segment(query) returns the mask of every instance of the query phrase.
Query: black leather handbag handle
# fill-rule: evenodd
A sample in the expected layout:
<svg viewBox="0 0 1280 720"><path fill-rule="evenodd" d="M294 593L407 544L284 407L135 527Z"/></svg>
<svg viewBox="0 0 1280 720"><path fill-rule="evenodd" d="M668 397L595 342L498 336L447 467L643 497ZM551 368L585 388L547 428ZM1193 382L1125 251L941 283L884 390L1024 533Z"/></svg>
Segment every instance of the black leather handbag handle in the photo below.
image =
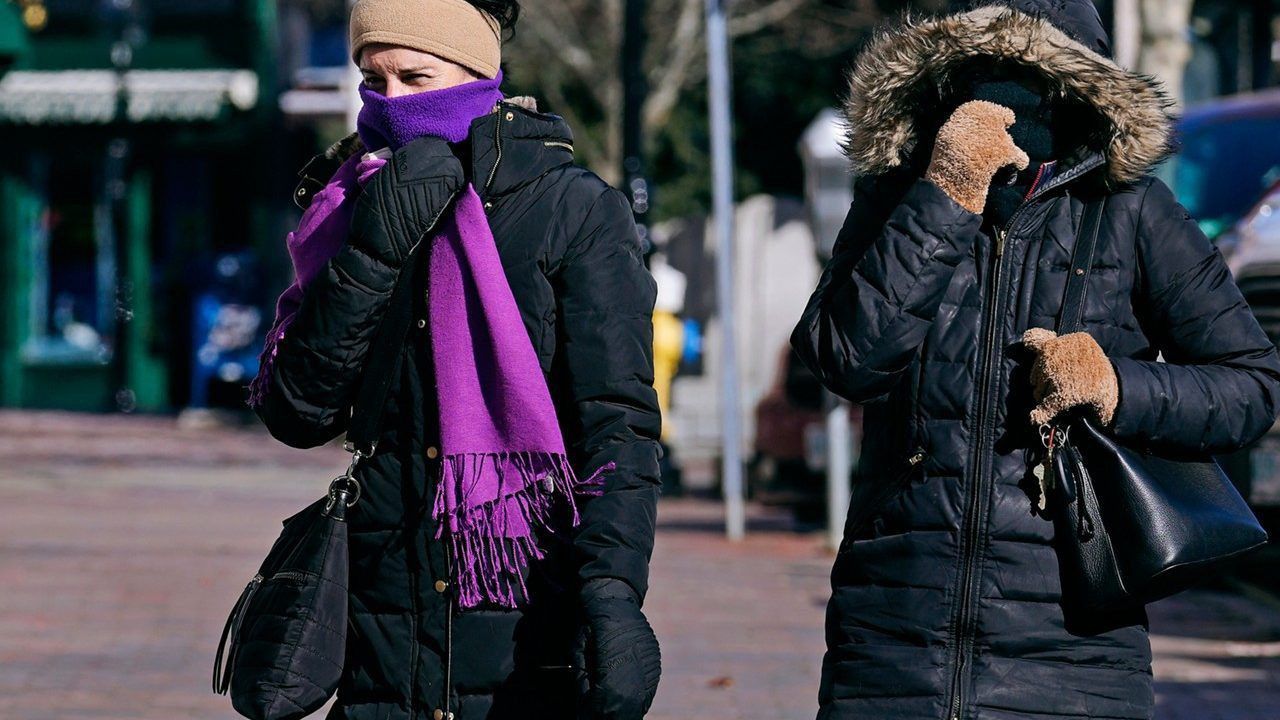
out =
<svg viewBox="0 0 1280 720"><path fill-rule="evenodd" d="M1095 255L1106 198L1105 195L1099 199L1087 201L1083 213L1081 223L1081 231L1077 236L1066 284L1062 309L1058 321L1058 335L1064 335L1083 330L1084 326L1083 318L1088 278Z"/></svg>
<svg viewBox="0 0 1280 720"><path fill-rule="evenodd" d="M399 371L403 355L403 346L412 322L414 278L428 242L419 243L406 259L400 272L384 315L375 334L353 405L352 414L346 435L346 449L365 458L372 455L378 440L381 422L390 390Z"/></svg>

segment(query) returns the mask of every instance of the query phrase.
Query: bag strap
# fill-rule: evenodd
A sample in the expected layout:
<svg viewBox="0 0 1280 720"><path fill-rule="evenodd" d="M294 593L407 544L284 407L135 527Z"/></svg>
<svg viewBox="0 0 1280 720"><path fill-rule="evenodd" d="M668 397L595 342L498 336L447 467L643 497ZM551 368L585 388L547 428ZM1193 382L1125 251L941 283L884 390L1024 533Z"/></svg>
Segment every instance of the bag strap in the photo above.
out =
<svg viewBox="0 0 1280 720"><path fill-rule="evenodd" d="M1083 318L1088 280L1095 253L1100 230L1101 222L1107 199L1105 195L1098 199L1086 201L1079 233L1076 239L1071 265L1066 282L1062 309L1058 321L1058 334L1063 335L1080 331L1084 328Z"/></svg>
<svg viewBox="0 0 1280 720"><path fill-rule="evenodd" d="M375 334L353 405L352 414L347 430L345 448L360 458L367 458L374 453L380 433L380 427L390 389L398 375L403 356L402 350L413 316L413 283L419 261L424 255L427 242L422 242L410 253L400 272L384 315Z"/></svg>

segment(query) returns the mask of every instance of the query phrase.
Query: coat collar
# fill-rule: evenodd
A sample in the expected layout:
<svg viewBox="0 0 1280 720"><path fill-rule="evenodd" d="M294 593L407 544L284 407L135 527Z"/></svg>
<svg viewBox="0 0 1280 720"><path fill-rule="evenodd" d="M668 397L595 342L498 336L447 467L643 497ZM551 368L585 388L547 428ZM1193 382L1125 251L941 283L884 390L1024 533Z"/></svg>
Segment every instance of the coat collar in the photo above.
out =
<svg viewBox="0 0 1280 720"><path fill-rule="evenodd" d="M570 128L560 116L536 112L536 103L528 99L516 98L500 102L492 112L473 121L470 136L470 179L483 200L509 193L552 170L573 162L573 137ZM304 210L309 206L312 196L327 184L340 165L352 155L366 151L356 132L352 133L310 160L297 175L301 178L293 194L294 203Z"/></svg>
<svg viewBox="0 0 1280 720"><path fill-rule="evenodd" d="M573 162L573 138L571 130L561 117L531 110L528 103L505 100L497 104L494 111L473 121L471 128L471 180L483 200L509 193L552 170Z"/></svg>

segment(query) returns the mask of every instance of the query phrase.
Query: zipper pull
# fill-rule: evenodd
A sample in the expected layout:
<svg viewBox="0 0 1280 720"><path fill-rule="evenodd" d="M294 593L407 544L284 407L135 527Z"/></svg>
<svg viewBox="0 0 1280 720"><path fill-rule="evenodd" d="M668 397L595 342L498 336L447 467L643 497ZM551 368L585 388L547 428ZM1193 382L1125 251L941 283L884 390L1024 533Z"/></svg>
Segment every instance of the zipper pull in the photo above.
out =
<svg viewBox="0 0 1280 720"><path fill-rule="evenodd" d="M912 467L916 466L923 462L927 454L923 450L919 450L908 458L908 465Z"/></svg>
<svg viewBox="0 0 1280 720"><path fill-rule="evenodd" d="M1004 249L1006 237L1006 231L1003 229L995 229L995 242L994 246L995 254L997 258L1001 257Z"/></svg>

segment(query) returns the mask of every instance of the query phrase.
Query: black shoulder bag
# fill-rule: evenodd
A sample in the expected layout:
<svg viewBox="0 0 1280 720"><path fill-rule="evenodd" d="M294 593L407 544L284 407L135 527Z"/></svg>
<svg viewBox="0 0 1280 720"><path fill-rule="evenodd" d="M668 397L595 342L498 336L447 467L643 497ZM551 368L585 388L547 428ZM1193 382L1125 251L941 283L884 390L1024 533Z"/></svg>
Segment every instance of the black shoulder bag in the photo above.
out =
<svg viewBox="0 0 1280 720"><path fill-rule="evenodd" d="M335 693L343 671L346 644L349 562L346 511L360 499L361 487L354 475L359 464L374 454L382 413L402 356L402 347L411 321L413 261L420 248L406 261L374 340L355 401L344 447L353 455L348 471L331 482L327 495L285 521L283 531L230 613L218 646L212 680L214 693L230 693L234 709L250 720L290 720L307 716L322 707Z"/></svg>
<svg viewBox="0 0 1280 720"><path fill-rule="evenodd" d="M1055 531L1065 602L1081 608L1095 610L1148 603L1179 592L1207 575L1221 562L1265 545L1268 537L1243 498L1212 456L1154 451L1122 445L1104 432L1092 418L1076 415L1041 429L1056 490ZM1069 272L1058 333L1082 332L1086 290L1106 198L1087 203Z"/></svg>

